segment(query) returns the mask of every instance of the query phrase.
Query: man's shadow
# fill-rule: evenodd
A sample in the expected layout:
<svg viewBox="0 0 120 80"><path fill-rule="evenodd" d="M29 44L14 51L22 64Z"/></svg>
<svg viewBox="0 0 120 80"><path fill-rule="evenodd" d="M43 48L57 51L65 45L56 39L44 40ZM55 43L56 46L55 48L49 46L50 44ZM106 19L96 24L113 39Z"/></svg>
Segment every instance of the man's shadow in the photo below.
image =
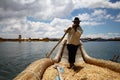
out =
<svg viewBox="0 0 120 80"><path fill-rule="evenodd" d="M77 73L82 69L85 67L79 66L75 66L74 65L73 70Z"/></svg>

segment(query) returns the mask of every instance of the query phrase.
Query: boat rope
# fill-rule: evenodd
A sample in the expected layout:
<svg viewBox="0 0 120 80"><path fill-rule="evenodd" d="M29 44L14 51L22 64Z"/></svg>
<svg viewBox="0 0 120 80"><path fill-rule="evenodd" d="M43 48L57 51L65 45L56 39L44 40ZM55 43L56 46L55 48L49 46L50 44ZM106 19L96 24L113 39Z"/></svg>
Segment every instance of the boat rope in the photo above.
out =
<svg viewBox="0 0 120 80"><path fill-rule="evenodd" d="M33 74L36 78L37 80L41 80L40 79L38 74L31 70L26 70L21 73L24 73L29 72Z"/></svg>

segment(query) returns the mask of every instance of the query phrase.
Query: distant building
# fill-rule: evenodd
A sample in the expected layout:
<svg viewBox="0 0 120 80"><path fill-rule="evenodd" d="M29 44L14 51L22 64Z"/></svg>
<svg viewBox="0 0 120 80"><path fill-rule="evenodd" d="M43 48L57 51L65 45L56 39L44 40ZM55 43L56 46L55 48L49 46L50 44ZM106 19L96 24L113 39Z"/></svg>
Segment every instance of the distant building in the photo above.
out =
<svg viewBox="0 0 120 80"><path fill-rule="evenodd" d="M3 38L0 37L0 41L3 41Z"/></svg>
<svg viewBox="0 0 120 80"><path fill-rule="evenodd" d="M22 39L22 35L18 35L20 36L18 38L20 42Z"/></svg>

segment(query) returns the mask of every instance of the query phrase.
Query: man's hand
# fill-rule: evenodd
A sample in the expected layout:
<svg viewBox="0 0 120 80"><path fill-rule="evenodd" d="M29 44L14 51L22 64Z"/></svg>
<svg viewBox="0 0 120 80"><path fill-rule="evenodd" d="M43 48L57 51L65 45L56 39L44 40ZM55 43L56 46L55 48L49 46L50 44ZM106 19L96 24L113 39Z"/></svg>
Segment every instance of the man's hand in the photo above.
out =
<svg viewBox="0 0 120 80"><path fill-rule="evenodd" d="M64 32L68 32L67 33L73 28L70 27Z"/></svg>

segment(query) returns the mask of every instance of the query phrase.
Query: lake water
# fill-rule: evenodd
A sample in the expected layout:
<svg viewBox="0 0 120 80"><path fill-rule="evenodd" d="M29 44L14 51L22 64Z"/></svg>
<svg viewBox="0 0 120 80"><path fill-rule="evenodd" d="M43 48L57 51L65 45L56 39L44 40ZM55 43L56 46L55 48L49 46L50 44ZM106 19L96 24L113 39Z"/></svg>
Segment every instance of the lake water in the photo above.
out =
<svg viewBox="0 0 120 80"><path fill-rule="evenodd" d="M51 49L55 46L57 42L20 42L22 43L16 42L0 42L0 80L11 80L18 74L27 67L30 63L34 61L42 58L45 57L46 54L50 52ZM93 57L98 58L109 60L110 59L116 54L120 56L120 42L118 41L112 41L98 42L94 42L90 41L92 42L84 42L83 44L86 50L87 54ZM58 49L58 48L54 51L53 56L54 56ZM120 57L118 61L120 62Z"/></svg>

